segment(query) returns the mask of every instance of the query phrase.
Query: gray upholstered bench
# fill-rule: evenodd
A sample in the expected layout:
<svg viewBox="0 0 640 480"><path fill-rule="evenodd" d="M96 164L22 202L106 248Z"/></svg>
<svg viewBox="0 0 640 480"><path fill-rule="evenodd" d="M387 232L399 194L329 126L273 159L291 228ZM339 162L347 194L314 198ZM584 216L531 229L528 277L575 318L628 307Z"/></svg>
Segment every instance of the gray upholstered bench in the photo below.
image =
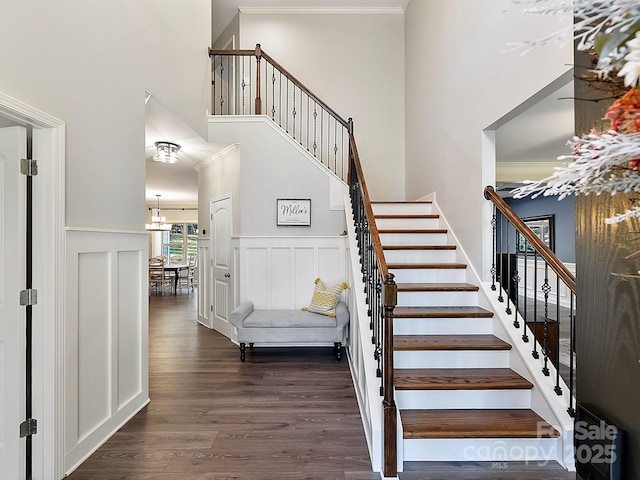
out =
<svg viewBox="0 0 640 480"><path fill-rule="evenodd" d="M299 310L267 310L255 309L252 301L244 301L230 314L230 322L237 328L241 362L245 360L245 352L247 343L251 348L256 343L276 346L281 345L325 345L333 342L337 360L341 360L341 348L345 338L345 328L349 320L349 312L344 302L339 302L335 309L335 317Z"/></svg>

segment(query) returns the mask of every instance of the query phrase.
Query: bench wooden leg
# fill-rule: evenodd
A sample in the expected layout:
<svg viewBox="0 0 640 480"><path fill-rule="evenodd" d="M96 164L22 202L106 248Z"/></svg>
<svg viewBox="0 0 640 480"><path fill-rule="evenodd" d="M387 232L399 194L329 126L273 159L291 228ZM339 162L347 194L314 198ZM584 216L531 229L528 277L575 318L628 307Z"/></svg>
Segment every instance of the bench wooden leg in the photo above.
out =
<svg viewBox="0 0 640 480"><path fill-rule="evenodd" d="M240 352L240 358L243 363L245 360L246 343L241 343L239 344Z"/></svg>
<svg viewBox="0 0 640 480"><path fill-rule="evenodd" d="M336 356L336 358L339 362L341 359L341 349L342 345L341 342L335 342L334 345L334 349Z"/></svg>

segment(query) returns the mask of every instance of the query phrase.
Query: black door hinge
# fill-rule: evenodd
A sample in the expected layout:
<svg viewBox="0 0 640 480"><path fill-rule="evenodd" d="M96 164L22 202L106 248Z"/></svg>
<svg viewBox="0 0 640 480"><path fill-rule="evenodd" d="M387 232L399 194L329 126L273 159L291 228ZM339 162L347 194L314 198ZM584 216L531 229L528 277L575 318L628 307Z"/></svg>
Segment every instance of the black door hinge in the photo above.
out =
<svg viewBox="0 0 640 480"><path fill-rule="evenodd" d="M20 424L20 436L21 438L37 434L37 419L28 419Z"/></svg>

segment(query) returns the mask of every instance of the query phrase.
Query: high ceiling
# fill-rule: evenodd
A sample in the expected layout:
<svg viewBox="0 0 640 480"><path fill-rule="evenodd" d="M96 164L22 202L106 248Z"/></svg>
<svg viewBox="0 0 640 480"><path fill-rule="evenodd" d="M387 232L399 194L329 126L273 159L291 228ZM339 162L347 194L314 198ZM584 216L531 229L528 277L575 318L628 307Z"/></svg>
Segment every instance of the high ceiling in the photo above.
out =
<svg viewBox="0 0 640 480"><path fill-rule="evenodd" d="M197 202L197 174L194 167L226 146L209 144L167 109L152 96L146 105L146 136L145 140L147 173L146 198L148 203L155 203L157 194L162 195L162 204L193 205ZM573 134L573 120L572 83L566 83L545 93L496 130L496 151L498 164L505 162L553 162L557 156L568 152L566 144ZM410 0L212 0L212 35L215 39L228 24L241 7L280 7L329 8L333 7L350 8L406 8ZM179 164L160 164L150 159L155 152L154 143L158 140L168 140L182 145Z"/></svg>

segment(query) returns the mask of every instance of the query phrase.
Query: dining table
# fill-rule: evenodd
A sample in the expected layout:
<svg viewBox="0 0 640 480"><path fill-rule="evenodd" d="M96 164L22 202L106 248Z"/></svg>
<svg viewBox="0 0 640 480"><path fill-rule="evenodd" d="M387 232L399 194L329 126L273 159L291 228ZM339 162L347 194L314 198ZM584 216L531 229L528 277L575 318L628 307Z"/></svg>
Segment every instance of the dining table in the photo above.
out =
<svg viewBox="0 0 640 480"><path fill-rule="evenodd" d="M165 264L164 267L165 272L167 272L172 276L173 282L173 290L174 294L177 294L177 286L180 275L180 273L184 271L188 271L189 267L189 264Z"/></svg>

